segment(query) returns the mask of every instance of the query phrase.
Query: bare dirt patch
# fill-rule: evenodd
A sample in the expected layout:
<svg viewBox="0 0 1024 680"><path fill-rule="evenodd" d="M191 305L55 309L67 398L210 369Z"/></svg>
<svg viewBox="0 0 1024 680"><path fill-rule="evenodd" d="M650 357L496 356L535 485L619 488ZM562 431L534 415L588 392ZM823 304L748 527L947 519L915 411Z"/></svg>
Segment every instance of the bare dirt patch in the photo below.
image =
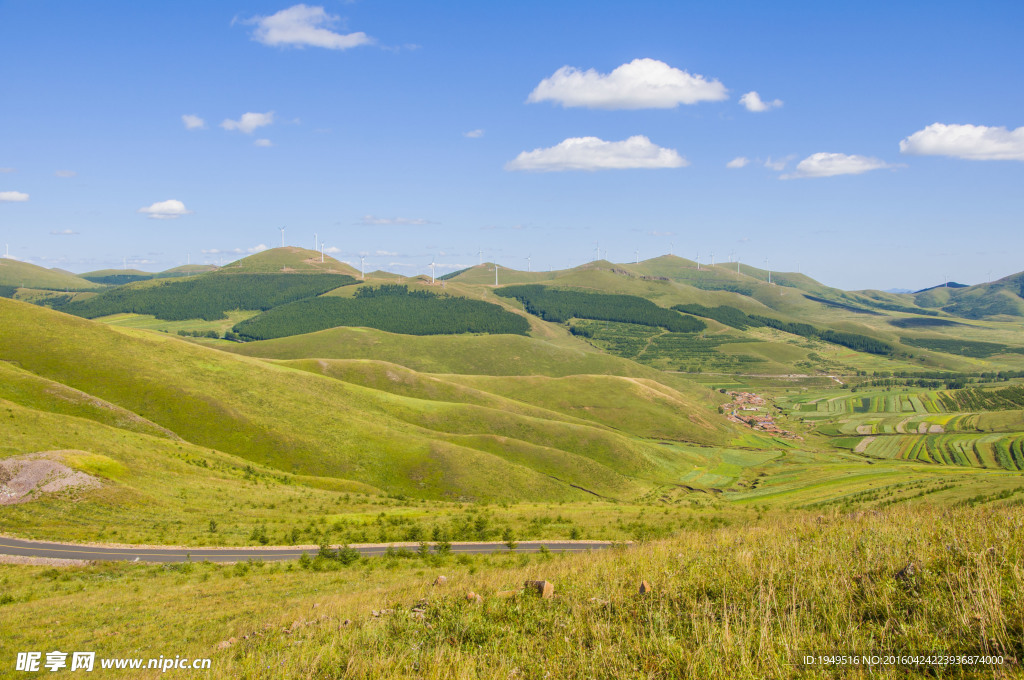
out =
<svg viewBox="0 0 1024 680"><path fill-rule="evenodd" d="M867 448L877 437L872 436L864 437L857 445L854 449L854 452L859 453L863 453Z"/></svg>
<svg viewBox="0 0 1024 680"><path fill-rule="evenodd" d="M86 473L74 470L61 462L63 451L49 451L14 457L0 461L0 505L11 505L30 501L38 498L45 494L52 494L70 491L91 489L101 487L100 479Z"/></svg>

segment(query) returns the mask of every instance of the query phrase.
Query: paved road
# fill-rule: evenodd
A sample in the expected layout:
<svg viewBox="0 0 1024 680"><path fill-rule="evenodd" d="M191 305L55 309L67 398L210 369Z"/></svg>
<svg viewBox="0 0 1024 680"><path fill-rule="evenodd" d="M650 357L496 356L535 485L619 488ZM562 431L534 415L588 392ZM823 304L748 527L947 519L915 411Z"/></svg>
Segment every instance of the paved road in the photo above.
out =
<svg viewBox="0 0 1024 680"><path fill-rule="evenodd" d="M319 549L297 547L205 548L184 549L180 548L130 547L117 548L43 542L0 537L0 554L33 557L104 561L175 562L193 561L234 562L259 559L269 561L298 559L302 554L315 555ZM537 552L542 545L552 552L583 552L611 547L614 543L602 541L521 541L516 548L516 552ZM483 554L508 551L506 546L499 542L480 542L476 543L452 543L452 553ZM391 544L352 546L364 556L383 556ZM419 546L406 544L407 549L417 550Z"/></svg>

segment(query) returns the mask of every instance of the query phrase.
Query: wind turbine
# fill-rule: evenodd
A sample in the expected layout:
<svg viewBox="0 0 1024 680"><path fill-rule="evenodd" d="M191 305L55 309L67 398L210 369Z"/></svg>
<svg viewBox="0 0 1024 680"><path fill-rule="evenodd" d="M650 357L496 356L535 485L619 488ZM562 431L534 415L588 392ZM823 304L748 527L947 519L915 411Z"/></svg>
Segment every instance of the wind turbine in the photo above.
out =
<svg viewBox="0 0 1024 680"><path fill-rule="evenodd" d="M595 261L600 259L600 253L599 242L595 242L595 251L596 255L595 257Z"/></svg>
<svg viewBox="0 0 1024 680"><path fill-rule="evenodd" d="M639 260L638 259L638 249L636 249L635 252L635 264L638 264Z"/></svg>
<svg viewBox="0 0 1024 680"><path fill-rule="evenodd" d="M674 243L670 242L670 256L673 255L674 255Z"/></svg>
<svg viewBox="0 0 1024 680"><path fill-rule="evenodd" d="M324 250L325 246L326 245L321 242L319 243L319 247L321 254L321 263L325 263L324 254Z"/></svg>
<svg viewBox="0 0 1024 680"><path fill-rule="evenodd" d="M528 266L528 272L532 272L532 254L527 256Z"/></svg>
<svg viewBox="0 0 1024 680"><path fill-rule="evenodd" d="M710 256L711 267L714 267L714 251L711 251Z"/></svg>
<svg viewBox="0 0 1024 680"><path fill-rule="evenodd" d="M435 275L434 277L436 263L435 262L433 258L432 259L432 260L429 266L430 266L431 270L431 283L434 284L435 282Z"/></svg>
<svg viewBox="0 0 1024 680"><path fill-rule="evenodd" d="M771 277L771 273L772 273L769 267L769 260L766 256L765 261L765 267L767 271L768 279L768 284L772 284Z"/></svg>
<svg viewBox="0 0 1024 680"><path fill-rule="evenodd" d="M495 262L494 266L495 278L495 287L499 286L498 279L498 275L499 265Z"/></svg>
<svg viewBox="0 0 1024 680"><path fill-rule="evenodd" d="M697 267L697 271L701 271L700 264L700 256L699 249L696 254L696 259L695 257Z"/></svg>
<svg viewBox="0 0 1024 680"><path fill-rule="evenodd" d="M360 262L361 280L365 280L365 257L361 255L360 256Z"/></svg>
<svg viewBox="0 0 1024 680"><path fill-rule="evenodd" d="M482 256L483 252L481 247L478 250L478 266L483 264L482 263Z"/></svg>
<svg viewBox="0 0 1024 680"><path fill-rule="evenodd" d="M285 243L284 239L285 227L283 226L279 228L281 233L281 245L283 248Z"/></svg>

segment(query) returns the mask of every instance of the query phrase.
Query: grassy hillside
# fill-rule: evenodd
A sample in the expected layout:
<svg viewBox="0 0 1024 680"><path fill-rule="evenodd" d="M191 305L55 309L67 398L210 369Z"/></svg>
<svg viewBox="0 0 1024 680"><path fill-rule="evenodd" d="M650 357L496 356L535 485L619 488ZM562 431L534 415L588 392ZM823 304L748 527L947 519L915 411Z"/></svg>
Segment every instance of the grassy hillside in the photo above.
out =
<svg viewBox="0 0 1024 680"><path fill-rule="evenodd" d="M328 273L343 274L359 278L359 271L329 256L324 256L321 263L321 254L315 251L296 247L278 247L261 252L220 267L217 271L227 274L238 273Z"/></svg>
<svg viewBox="0 0 1024 680"><path fill-rule="evenodd" d="M672 459L654 443L619 434L608 428L506 412L499 408L436 402L392 394L213 350L174 339L126 329L120 330L5 299L3 312L16 322L0 329L0 357L26 370L120 406L193 443L240 456L285 471L360 481L385 490L427 497L522 497L579 498L592 492L604 496L630 497L653 483L664 483L676 473ZM709 425L704 432L706 440L724 439L726 431Z"/></svg>
<svg viewBox="0 0 1024 680"><path fill-rule="evenodd" d="M99 286L95 283L61 270L47 269L36 265L7 258L0 258L0 285L34 289L79 291L84 290L96 290Z"/></svg>

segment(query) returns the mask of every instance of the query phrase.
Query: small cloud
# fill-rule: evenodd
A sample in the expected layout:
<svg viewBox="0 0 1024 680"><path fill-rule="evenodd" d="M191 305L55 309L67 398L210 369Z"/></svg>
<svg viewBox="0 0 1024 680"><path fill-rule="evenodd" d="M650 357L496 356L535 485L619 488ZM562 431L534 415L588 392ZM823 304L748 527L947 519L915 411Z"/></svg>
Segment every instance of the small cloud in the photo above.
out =
<svg viewBox="0 0 1024 680"><path fill-rule="evenodd" d="M0 202L25 202L29 200L29 194L17 191L0 191Z"/></svg>
<svg viewBox="0 0 1024 680"><path fill-rule="evenodd" d="M244 248L221 249L217 248L209 249L202 249L200 253L210 255L230 255L253 254L268 250L268 246L264 244L260 244L253 247L242 249Z"/></svg>
<svg viewBox="0 0 1024 680"><path fill-rule="evenodd" d="M776 171L780 171L784 170L789 161L793 159L789 156L778 160L772 160L771 156L764 162L764 167Z"/></svg>
<svg viewBox="0 0 1024 680"><path fill-rule="evenodd" d="M246 134L250 134L258 128L272 124L274 119L274 111L264 113L258 113L248 112L243 114L239 120L225 119L221 124L222 128L229 131L238 130Z"/></svg>
<svg viewBox="0 0 1024 680"><path fill-rule="evenodd" d="M147 214L150 218L157 219L174 219L184 215L192 213L192 211L187 210L183 202L173 199L158 202L146 207L140 208L137 212Z"/></svg>
<svg viewBox="0 0 1024 680"><path fill-rule="evenodd" d="M182 121L187 130L206 129L206 124L204 120L198 116L187 114L181 116Z"/></svg>
<svg viewBox="0 0 1024 680"><path fill-rule="evenodd" d="M514 171L520 170L542 172L573 170L591 171L612 169L659 168L685 167L689 163L674 150L660 147L654 144L645 136L638 135L619 142L610 142L594 137L569 138L555 146L521 153L506 165L504 169Z"/></svg>
<svg viewBox="0 0 1024 680"><path fill-rule="evenodd" d="M464 136L468 138L474 138L472 139L480 138L484 136L484 129L476 129L464 133Z"/></svg>
<svg viewBox="0 0 1024 680"><path fill-rule="evenodd" d="M58 235L62 236L71 235L77 235L80 233L69 229L62 230L51 230L49 233L52 235Z"/></svg>
<svg viewBox="0 0 1024 680"><path fill-rule="evenodd" d="M838 153L815 153L801 161L796 167L793 173L781 176L780 179L827 177L842 175L855 175L878 169L893 167L881 160L876 158Z"/></svg>
<svg viewBox="0 0 1024 680"><path fill-rule="evenodd" d="M434 224L425 218L406 218L402 217L388 218L383 218L368 214L361 219L360 224L371 226L408 226Z"/></svg>
<svg viewBox="0 0 1024 680"><path fill-rule="evenodd" d="M254 145L258 147L272 147L273 143L269 139L263 138L254 140Z"/></svg>
<svg viewBox="0 0 1024 680"><path fill-rule="evenodd" d="M71 178L77 175L77 171L67 170L58 170L53 174L59 178Z"/></svg>
<svg viewBox="0 0 1024 680"><path fill-rule="evenodd" d="M341 249L337 247L333 246L324 248L324 253L336 254L341 252Z"/></svg>
<svg viewBox="0 0 1024 680"><path fill-rule="evenodd" d="M262 252L268 250L268 246L262 243L253 247L246 249L246 252L251 254L256 253Z"/></svg>
<svg viewBox="0 0 1024 680"><path fill-rule="evenodd" d="M666 231L648 231L647 234L652 236L659 237L670 237L676 234L674 232Z"/></svg>
<svg viewBox="0 0 1024 680"><path fill-rule="evenodd" d="M741 96L739 101L748 111L755 112L762 112L783 106L782 100L777 99L767 102L763 101L755 90Z"/></svg>
<svg viewBox="0 0 1024 680"><path fill-rule="evenodd" d="M10 167L0 167L0 174L8 173L12 173L15 172L15 169Z"/></svg>
<svg viewBox="0 0 1024 680"><path fill-rule="evenodd" d="M527 102L553 101L565 107L580 107L610 109L674 108L680 104L695 104L702 101L719 101L727 98L727 89L717 80L707 80L704 76L691 74L654 59L643 58L624 64L607 74L602 74L593 69L584 71L565 65L550 77L541 81L528 97Z"/></svg>
<svg viewBox="0 0 1024 680"><path fill-rule="evenodd" d="M397 257L399 253L382 250L375 251L375 255L378 256Z"/></svg>
<svg viewBox="0 0 1024 680"><path fill-rule="evenodd" d="M339 23L340 17L328 14L322 6L308 6L304 4L298 4L268 16L258 16L246 22L257 25L252 35L252 39L262 44L270 46L291 46L301 48L308 46L337 50L344 50L373 43L374 39L361 32L346 34L337 33L328 28Z"/></svg>
<svg viewBox="0 0 1024 680"><path fill-rule="evenodd" d="M1024 126L1009 131L1006 127L995 127L954 124L950 125L934 123L902 140L899 145L901 153L911 155L940 155L972 160L1013 160L1024 161Z"/></svg>
<svg viewBox="0 0 1024 680"><path fill-rule="evenodd" d="M733 159L726 164L726 168L735 169L742 168L749 164L749 159L741 156Z"/></svg>

